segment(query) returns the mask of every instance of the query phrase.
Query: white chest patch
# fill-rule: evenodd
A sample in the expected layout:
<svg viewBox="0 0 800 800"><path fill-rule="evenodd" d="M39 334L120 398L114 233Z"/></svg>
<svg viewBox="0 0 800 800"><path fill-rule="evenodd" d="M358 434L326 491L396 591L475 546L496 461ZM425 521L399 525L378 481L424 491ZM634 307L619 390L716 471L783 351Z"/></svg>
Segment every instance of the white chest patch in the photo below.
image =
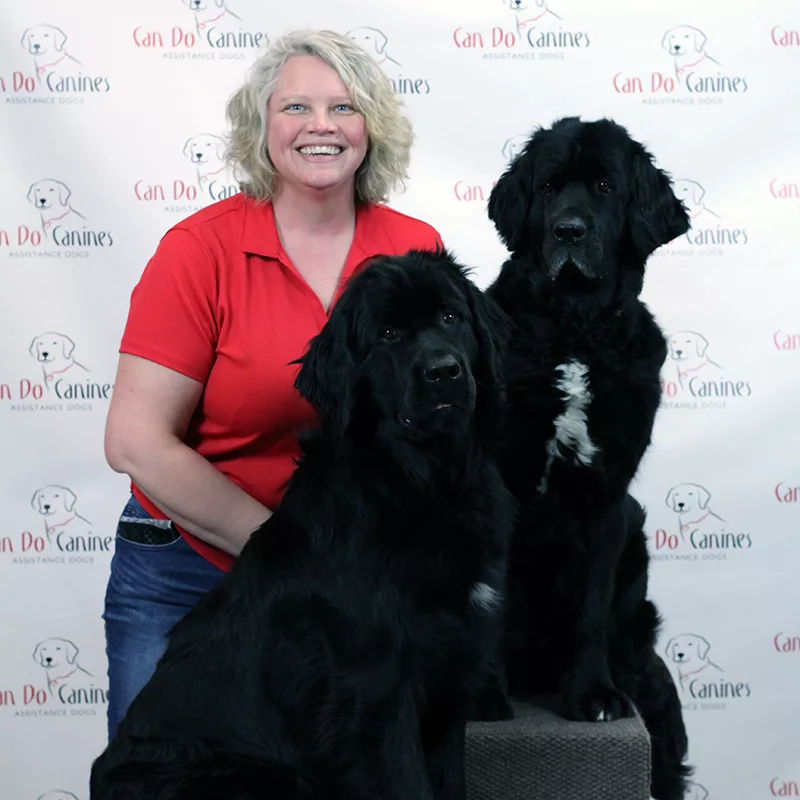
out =
<svg viewBox="0 0 800 800"><path fill-rule="evenodd" d="M588 380L588 368L580 362L572 360L557 367L555 371L562 373L554 385L563 393L565 402L564 410L555 420L554 425L555 429L553 437L547 442L547 460L542 480L538 488L540 493L546 492L549 473L555 458L566 460L566 453L571 453L577 465L587 466L591 464L599 448L593 443L589 435L587 423L587 410L592 398Z"/></svg>
<svg viewBox="0 0 800 800"><path fill-rule="evenodd" d="M471 604L481 611L488 613L495 613L499 611L501 607L502 599L502 594L486 583L481 582L473 585L470 594L470 600Z"/></svg>

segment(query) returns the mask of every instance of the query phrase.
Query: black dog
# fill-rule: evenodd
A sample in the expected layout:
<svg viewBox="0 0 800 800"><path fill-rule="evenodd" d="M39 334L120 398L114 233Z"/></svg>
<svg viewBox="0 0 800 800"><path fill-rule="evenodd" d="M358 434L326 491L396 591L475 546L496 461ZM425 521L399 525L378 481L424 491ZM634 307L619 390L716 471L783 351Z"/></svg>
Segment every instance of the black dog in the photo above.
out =
<svg viewBox="0 0 800 800"><path fill-rule="evenodd" d="M303 358L296 386L319 411L321 429L303 437L303 455L282 503L246 545L231 572L213 592L173 630L167 651L92 771L91 800L244 800L314 798L329 800L464 800L463 748L469 695L474 692L500 627L504 573L514 505L491 455L502 396L498 379L499 313L446 253L413 253L378 259L355 277Z"/></svg>
<svg viewBox="0 0 800 800"><path fill-rule="evenodd" d="M688 231L688 214L672 191L670 178L654 166L652 156L621 127L609 120L590 122L568 117L534 134L491 192L488 214L512 254L488 292L514 322L514 332L505 365L510 420L501 464L504 478L522 506L510 556L505 653L511 694L560 692L565 716L579 720L611 720L629 712L629 697L641 712L653 740L653 795L660 800L683 798L687 744L679 699L670 675L654 649L660 619L654 605L646 598L648 562L642 507L627 493L648 444L661 395L659 372L666 355L665 337L639 297L647 258L657 248ZM496 717L509 713L503 697L486 693L481 700L481 716Z"/></svg>

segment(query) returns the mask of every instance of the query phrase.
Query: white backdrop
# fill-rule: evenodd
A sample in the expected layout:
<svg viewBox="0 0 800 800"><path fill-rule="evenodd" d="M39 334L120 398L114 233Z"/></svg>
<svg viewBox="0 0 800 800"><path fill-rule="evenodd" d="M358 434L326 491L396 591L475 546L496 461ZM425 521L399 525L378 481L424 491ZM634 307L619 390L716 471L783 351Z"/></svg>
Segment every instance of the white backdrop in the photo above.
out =
<svg viewBox="0 0 800 800"><path fill-rule="evenodd" d="M127 496L127 480L107 469L102 452L102 433L130 291L167 227L233 189L219 158L225 103L267 37L305 25L348 31L370 27L377 53L413 119L417 136L408 191L391 199L395 207L431 222L486 286L506 255L484 213L488 193L523 134L564 114L614 117L651 148L693 211L694 231L652 257L643 294L673 342L664 378L665 402L635 492L647 506L653 558L651 588L666 620L659 647L680 685L697 773L691 798L750 800L800 794L800 432L796 399L800 390L800 302L796 238L800 215L800 5L790 0L678 0L643 3L639 0L521 0L455 0L358 1L139 0L135 3L29 1L5 5L0 52L3 188L0 203L0 600L0 797L10 800L88 799L87 768L104 745L106 678L101 608L117 518ZM698 654L692 674L681 680L669 646L675 636L692 636ZM68 667L63 681L44 668L47 656ZM685 57L669 53L676 42L687 48Z"/></svg>

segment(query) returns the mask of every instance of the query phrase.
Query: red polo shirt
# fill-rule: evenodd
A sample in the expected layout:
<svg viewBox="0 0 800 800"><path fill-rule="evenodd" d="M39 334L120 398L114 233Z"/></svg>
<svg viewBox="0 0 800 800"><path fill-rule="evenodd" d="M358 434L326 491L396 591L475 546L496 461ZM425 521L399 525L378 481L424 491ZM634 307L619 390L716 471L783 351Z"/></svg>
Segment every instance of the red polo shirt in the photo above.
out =
<svg viewBox="0 0 800 800"><path fill-rule="evenodd" d="M281 246L271 205L239 194L205 208L167 231L132 294L129 315L119 351L151 360L205 384L205 389L187 432L186 442L241 488L272 510L278 506L299 454L295 431L314 422L315 414L293 387L298 367L288 365L304 353L308 343L321 329L329 317L318 297L293 265ZM431 249L442 243L438 233L427 224L381 205L358 208L354 237L333 302L338 298L346 282L370 257L380 254L402 254L413 248ZM208 560L226 571L233 564L233 557L181 530L188 543ZM166 517L134 484L133 493L154 519Z"/></svg>

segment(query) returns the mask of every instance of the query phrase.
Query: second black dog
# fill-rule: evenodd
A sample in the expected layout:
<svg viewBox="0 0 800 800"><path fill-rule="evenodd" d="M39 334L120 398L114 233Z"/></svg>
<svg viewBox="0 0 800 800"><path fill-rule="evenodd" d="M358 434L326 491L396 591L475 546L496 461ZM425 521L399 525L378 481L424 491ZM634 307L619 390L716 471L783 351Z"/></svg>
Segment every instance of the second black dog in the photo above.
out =
<svg viewBox="0 0 800 800"><path fill-rule="evenodd" d="M660 616L647 596L648 560L642 507L627 493L649 442L661 392L659 373L667 352L664 336L640 298L646 261L655 249L686 232L690 224L685 209L673 193L668 176L654 166L652 156L613 121L586 122L570 117L535 133L492 190L488 213L512 254L488 292L510 316L515 328L505 366L511 417L504 441L503 474L522 507L510 558L506 639L507 676L512 694L560 693L565 716L579 720L612 720L626 713L631 700L641 713L653 741L652 795L659 800L682 799L687 743L679 699L669 672L654 649ZM509 713L503 697L483 695L481 715L491 717Z"/></svg>

